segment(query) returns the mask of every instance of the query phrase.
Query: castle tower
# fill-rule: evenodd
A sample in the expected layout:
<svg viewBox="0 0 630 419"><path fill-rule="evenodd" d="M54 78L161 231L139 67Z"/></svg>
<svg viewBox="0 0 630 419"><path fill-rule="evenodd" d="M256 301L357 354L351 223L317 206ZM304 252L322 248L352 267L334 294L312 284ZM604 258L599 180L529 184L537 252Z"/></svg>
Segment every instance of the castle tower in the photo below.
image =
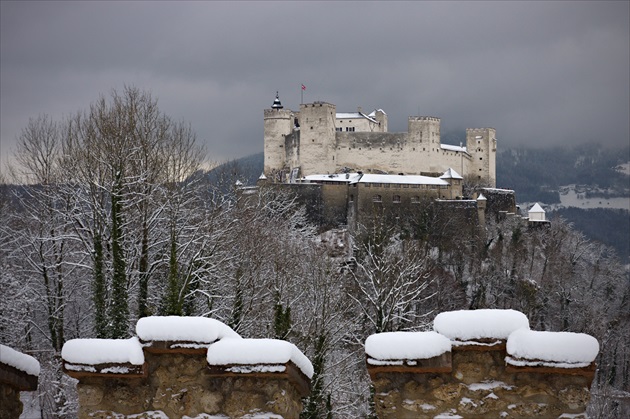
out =
<svg viewBox="0 0 630 419"><path fill-rule="evenodd" d="M300 144L299 148L300 168L300 176L315 174L335 173L335 154L336 156L335 130L336 106L325 102L316 102L309 104L302 104L300 107Z"/></svg>
<svg viewBox="0 0 630 419"><path fill-rule="evenodd" d="M283 109L278 93L270 109L264 109L264 173L272 183L283 180L278 177L280 172L286 167L285 137L291 133L293 125L292 116L292 111Z"/></svg>
<svg viewBox="0 0 630 419"><path fill-rule="evenodd" d="M467 173L475 179L487 182L490 187L496 187L496 130L493 128L468 128L466 131L467 142L466 144L468 153L472 156Z"/></svg>
<svg viewBox="0 0 630 419"><path fill-rule="evenodd" d="M428 116L411 116L408 120L408 138L409 142L408 146L411 147L411 153L417 156L420 164L419 170L412 170L417 173L422 171L427 172L442 172L444 168L440 165L430 163L435 162L440 155L440 118Z"/></svg>

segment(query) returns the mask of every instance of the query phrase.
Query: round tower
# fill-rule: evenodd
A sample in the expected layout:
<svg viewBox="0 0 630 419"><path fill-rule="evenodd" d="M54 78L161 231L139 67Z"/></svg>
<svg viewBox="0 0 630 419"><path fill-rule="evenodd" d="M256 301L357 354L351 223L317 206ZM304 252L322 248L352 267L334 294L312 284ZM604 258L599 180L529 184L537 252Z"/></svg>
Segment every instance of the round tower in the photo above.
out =
<svg viewBox="0 0 630 419"><path fill-rule="evenodd" d="M271 108L264 110L264 174L268 177L271 182L281 181L283 179L277 179L277 175L287 164L286 160L285 137L292 132L292 112L289 110L285 110L281 103L278 92Z"/></svg>

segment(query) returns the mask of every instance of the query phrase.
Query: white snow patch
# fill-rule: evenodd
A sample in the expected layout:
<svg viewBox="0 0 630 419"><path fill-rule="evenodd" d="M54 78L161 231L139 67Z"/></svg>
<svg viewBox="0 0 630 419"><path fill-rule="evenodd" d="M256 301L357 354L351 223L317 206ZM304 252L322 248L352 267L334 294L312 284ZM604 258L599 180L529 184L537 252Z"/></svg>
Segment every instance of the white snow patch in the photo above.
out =
<svg viewBox="0 0 630 419"><path fill-rule="evenodd" d="M294 363L307 377L311 378L313 374L313 366L306 356L294 345L286 341L271 339L225 339L215 343L208 348L207 359L209 365L227 365L238 364L242 365L263 364L284 364L290 361Z"/></svg>
<svg viewBox="0 0 630 419"><path fill-rule="evenodd" d="M367 355L372 358L379 360L422 359L426 359L438 356L451 351L451 343L449 339L435 332L388 332L371 335L367 338L365 344L365 350Z"/></svg>
<svg viewBox="0 0 630 419"><path fill-rule="evenodd" d="M144 356L142 347L137 337L127 339L74 339L66 342L63 347L61 355L64 361L71 363L85 364L92 365L107 363L130 363L134 365L140 365L144 364Z"/></svg>
<svg viewBox="0 0 630 419"><path fill-rule="evenodd" d="M534 331L523 329L514 332L509 336L506 347L508 356L525 360L542 361L565 364L576 364L575 368L587 365L594 361L599 351L599 343L594 337L581 333ZM511 362L506 359L510 364L515 365L514 360ZM565 368L570 366L556 365Z"/></svg>
<svg viewBox="0 0 630 419"><path fill-rule="evenodd" d="M513 310L479 309L481 310L464 310L445 312L438 314L435 319L433 325L435 331L453 340L462 340L462 341L487 338L494 339L507 339L510 334L514 331L521 328L529 329L529 322L527 318L523 313Z"/></svg>
<svg viewBox="0 0 630 419"><path fill-rule="evenodd" d="M490 347L498 345L502 343L501 339L496 341L487 343L486 342L468 341L452 341L452 346L481 346Z"/></svg>
<svg viewBox="0 0 630 419"><path fill-rule="evenodd" d="M219 339L228 338L241 338L238 334L228 326L217 320L204 317L157 316L151 316L139 319L136 326L136 332L139 338L144 341L186 341L211 343Z"/></svg>
<svg viewBox="0 0 630 419"><path fill-rule="evenodd" d="M88 365L83 365L65 364L65 369L70 371L89 372L96 372L96 370L94 366Z"/></svg>
<svg viewBox="0 0 630 419"><path fill-rule="evenodd" d="M512 386L500 381L488 381L484 382L478 383L473 383L468 385L469 390L473 391L484 390L492 390L496 388L501 388L510 390L514 387Z"/></svg>
<svg viewBox="0 0 630 419"><path fill-rule="evenodd" d="M630 162L622 164L621 164L615 167L615 170L619 172L630 176Z"/></svg>
<svg viewBox="0 0 630 419"><path fill-rule="evenodd" d="M121 374L125 374L129 373L129 368L124 366L114 366L112 367L104 368L99 372L104 373Z"/></svg>
<svg viewBox="0 0 630 419"><path fill-rule="evenodd" d="M478 406L477 405L472 399L466 397L462 397L461 401L460 399L460 404L464 405L471 404L474 406Z"/></svg>
<svg viewBox="0 0 630 419"><path fill-rule="evenodd" d="M498 399L499 397L493 392L491 392L491 393L484 397L485 398L494 399Z"/></svg>
<svg viewBox="0 0 630 419"><path fill-rule="evenodd" d="M585 418L589 417L585 414L587 413L578 413L574 414L570 413L563 413L557 418L560 419L568 419L581 418Z"/></svg>
<svg viewBox="0 0 630 419"><path fill-rule="evenodd" d="M236 366L227 368L226 371L230 372L243 374L252 373L275 373L287 371L285 365L244 365L242 366Z"/></svg>
<svg viewBox="0 0 630 419"><path fill-rule="evenodd" d="M34 357L25 354L4 345L0 345L0 362L15 368L28 374L34 376L39 376L40 370L40 364Z"/></svg>
<svg viewBox="0 0 630 419"><path fill-rule="evenodd" d="M514 366L527 367L540 367L563 368L583 368L588 367L591 363L573 363L557 362L535 361L525 361L517 359L507 356L505 359L506 363Z"/></svg>
<svg viewBox="0 0 630 419"><path fill-rule="evenodd" d="M380 360L372 358L368 358L367 361L368 364L378 366L400 366L404 365L404 361L402 360Z"/></svg>

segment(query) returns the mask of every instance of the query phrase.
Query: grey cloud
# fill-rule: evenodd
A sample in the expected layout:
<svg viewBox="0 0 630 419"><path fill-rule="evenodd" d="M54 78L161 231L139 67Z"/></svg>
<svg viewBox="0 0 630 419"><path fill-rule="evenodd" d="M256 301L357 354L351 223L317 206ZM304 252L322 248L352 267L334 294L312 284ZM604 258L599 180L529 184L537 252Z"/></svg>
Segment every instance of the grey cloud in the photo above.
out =
<svg viewBox="0 0 630 419"><path fill-rule="evenodd" d="M630 106L628 2L164 2L2 2L1 20L1 141L3 158L29 117L45 112L57 117L85 108L101 94L129 83L152 92L168 115L189 121L215 160L238 157L262 150L262 109L269 106L277 89L286 107L299 107L301 82L307 86L304 101L323 100L336 104L339 110L382 108L389 114L391 131L406 131L407 116L419 113L442 117L444 131L460 132L467 126L494 126L503 146L565 144L593 141L618 145L628 143Z"/></svg>

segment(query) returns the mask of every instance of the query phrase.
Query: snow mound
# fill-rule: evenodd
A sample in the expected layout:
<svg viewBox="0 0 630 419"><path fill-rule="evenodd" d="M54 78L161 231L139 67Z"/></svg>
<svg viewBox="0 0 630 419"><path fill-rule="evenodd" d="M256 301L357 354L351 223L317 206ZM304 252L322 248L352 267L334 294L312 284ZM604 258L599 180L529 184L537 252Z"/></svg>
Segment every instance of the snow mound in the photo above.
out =
<svg viewBox="0 0 630 419"><path fill-rule="evenodd" d="M484 309L477 310L465 310L445 312L438 314L433 322L434 330L450 339L463 341L479 339L507 339L513 331L523 328L529 329L529 322L526 316L521 312L514 310Z"/></svg>
<svg viewBox="0 0 630 419"><path fill-rule="evenodd" d="M152 316L139 319L136 325L136 332L139 338L143 341L189 341L196 342L211 343L224 338L241 338L232 328L217 320L204 317L157 316Z"/></svg>
<svg viewBox="0 0 630 419"><path fill-rule="evenodd" d="M109 363L129 363L133 365L140 365L144 364L144 356L142 347L137 337L127 339L75 339L67 341L63 346L61 354L64 361L71 363L94 365Z"/></svg>
<svg viewBox="0 0 630 419"><path fill-rule="evenodd" d="M377 360L426 359L438 356L451 351L451 343L449 339L435 332L388 332L371 335L367 338L365 344L365 351L368 356Z"/></svg>
<svg viewBox="0 0 630 419"><path fill-rule="evenodd" d="M279 364L284 364L291 361L310 379L313 374L313 366L306 356L294 345L286 341L273 339L224 339L213 344L208 348L207 357L208 364L213 366L226 365Z"/></svg>
<svg viewBox="0 0 630 419"><path fill-rule="evenodd" d="M33 376L39 376L40 370L40 364L34 357L24 354L0 343L0 363L8 365Z"/></svg>
<svg viewBox="0 0 630 419"><path fill-rule="evenodd" d="M566 364L580 364L575 366L587 366L594 361L599 351L599 343L594 337L582 333L535 331L522 329L514 332L508 338L506 347L508 355L523 360L530 360L543 361ZM509 364L516 365L522 365L521 361L507 359Z"/></svg>

